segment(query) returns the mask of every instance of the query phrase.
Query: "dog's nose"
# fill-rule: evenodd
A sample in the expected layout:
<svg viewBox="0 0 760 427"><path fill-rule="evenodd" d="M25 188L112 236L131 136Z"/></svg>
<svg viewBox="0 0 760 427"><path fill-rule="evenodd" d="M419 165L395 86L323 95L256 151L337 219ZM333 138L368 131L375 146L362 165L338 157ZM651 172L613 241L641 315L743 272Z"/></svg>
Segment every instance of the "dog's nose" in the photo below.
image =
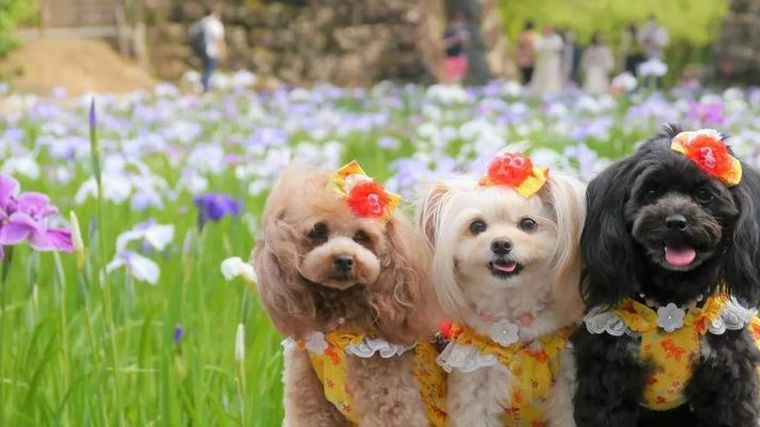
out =
<svg viewBox="0 0 760 427"><path fill-rule="evenodd" d="M491 246L491 250L494 254L499 255L505 255L509 253L512 249L512 245L511 241L503 239L497 239L492 241Z"/></svg>
<svg viewBox="0 0 760 427"><path fill-rule="evenodd" d="M354 262L352 257L344 255L339 255L334 257L334 265L337 271L344 273L351 271Z"/></svg>
<svg viewBox="0 0 760 427"><path fill-rule="evenodd" d="M676 230L682 230L686 228L687 224L687 219L682 215L678 214L674 214L668 216L665 221L666 225L669 229Z"/></svg>

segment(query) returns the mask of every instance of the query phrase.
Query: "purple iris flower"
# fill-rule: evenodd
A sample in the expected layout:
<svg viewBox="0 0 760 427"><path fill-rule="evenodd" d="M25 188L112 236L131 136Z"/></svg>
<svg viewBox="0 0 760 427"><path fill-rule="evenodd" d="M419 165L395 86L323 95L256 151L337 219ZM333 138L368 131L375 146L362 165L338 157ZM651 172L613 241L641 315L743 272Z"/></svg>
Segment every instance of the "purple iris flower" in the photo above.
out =
<svg viewBox="0 0 760 427"><path fill-rule="evenodd" d="M182 340L184 335L184 331L183 327L179 324L177 324L174 329L173 336L173 337L175 344L179 344Z"/></svg>
<svg viewBox="0 0 760 427"><path fill-rule="evenodd" d="M239 200L224 194L209 193L198 196L193 200L199 212L199 226L201 229L203 225L210 220L214 221L218 221L225 216L230 215L236 216L240 215L242 208L242 202Z"/></svg>
<svg viewBox="0 0 760 427"><path fill-rule="evenodd" d="M0 246L8 246L27 241L33 249L40 251L58 251L71 252L73 248L70 229L48 228L48 217L58 212L57 208L50 203L48 196L40 193L32 192L19 193L20 187L18 182L12 177L0 176Z"/></svg>
<svg viewBox="0 0 760 427"><path fill-rule="evenodd" d="M704 104L690 99L689 104L689 117L691 120L699 125L710 126L721 126L724 122L724 107L722 102L716 102L709 104Z"/></svg>

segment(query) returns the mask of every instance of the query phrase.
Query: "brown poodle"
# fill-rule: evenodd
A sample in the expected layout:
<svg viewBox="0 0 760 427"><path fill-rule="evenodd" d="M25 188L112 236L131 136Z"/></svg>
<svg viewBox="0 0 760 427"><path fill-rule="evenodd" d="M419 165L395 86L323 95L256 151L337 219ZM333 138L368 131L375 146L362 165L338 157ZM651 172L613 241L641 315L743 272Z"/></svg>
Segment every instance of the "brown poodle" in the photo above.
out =
<svg viewBox="0 0 760 427"><path fill-rule="evenodd" d="M426 338L434 332L437 319L428 273L430 254L422 237L398 214L386 218L361 216L345 197L329 187L333 176L328 172L292 167L283 173L268 199L254 256L260 299L277 329L288 338L285 348L285 426L340 426L356 424L363 426L442 426L444 421L445 381L434 361L435 354Z"/></svg>

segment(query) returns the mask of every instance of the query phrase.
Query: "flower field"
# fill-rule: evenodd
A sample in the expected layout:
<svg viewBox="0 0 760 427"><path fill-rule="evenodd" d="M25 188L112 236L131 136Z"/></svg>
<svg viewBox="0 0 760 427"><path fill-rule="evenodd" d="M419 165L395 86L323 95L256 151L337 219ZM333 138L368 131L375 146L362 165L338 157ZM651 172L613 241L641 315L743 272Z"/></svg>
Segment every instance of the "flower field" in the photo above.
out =
<svg viewBox="0 0 760 427"><path fill-rule="evenodd" d="M242 74L230 77L225 89L209 97L186 94L168 84L123 96L97 95L78 98L67 97L63 89L45 97L17 94L0 85L0 242L4 251L0 282L0 426L33 425L277 426L282 417L280 340L255 299L253 271L233 256L248 260L267 191L280 170L292 160L333 169L356 158L367 172L403 196L405 211L428 180L457 172L482 173L489 158L508 143L527 142L535 163L576 174L586 180L669 121L690 128L712 127L729 132L734 150L748 163L760 166L760 89L713 91L694 85L661 92L644 89L597 99L572 91L554 100L529 99L518 84L498 82L479 88L379 84L369 89L342 89L326 85L258 93L247 87L251 79Z"/></svg>

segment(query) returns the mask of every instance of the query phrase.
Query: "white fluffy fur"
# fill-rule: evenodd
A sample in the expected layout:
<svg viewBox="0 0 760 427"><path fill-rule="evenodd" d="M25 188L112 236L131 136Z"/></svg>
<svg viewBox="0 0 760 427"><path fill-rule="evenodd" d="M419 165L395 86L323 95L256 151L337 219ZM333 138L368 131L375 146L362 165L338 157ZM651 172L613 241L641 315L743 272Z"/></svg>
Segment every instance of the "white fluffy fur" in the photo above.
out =
<svg viewBox="0 0 760 427"><path fill-rule="evenodd" d="M539 193L527 200L506 186L480 187L475 180L463 178L436 184L423 201L419 214L420 226L434 251L433 280L439 302L446 315L453 320L467 324L479 333L487 336L492 322L504 319L517 323L521 315L530 314L534 319L529 325L520 327L520 341L527 342L576 322L582 314L582 302L578 291L581 267L578 245L585 214L584 187L577 179L552 173L548 182ZM499 365L480 369L470 373L453 372L449 378L448 412L451 426L498 426L510 392L511 375L505 367ZM546 409L549 426L573 427L572 399L575 370L570 351L562 353L562 372L558 377ZM526 267L519 275L506 280L493 276L487 266L492 256L489 243L496 237L509 239L513 245L510 257ZM528 234L517 227L523 217L530 217L538 223L537 230ZM474 237L468 227L476 219L484 220L489 228Z"/></svg>

